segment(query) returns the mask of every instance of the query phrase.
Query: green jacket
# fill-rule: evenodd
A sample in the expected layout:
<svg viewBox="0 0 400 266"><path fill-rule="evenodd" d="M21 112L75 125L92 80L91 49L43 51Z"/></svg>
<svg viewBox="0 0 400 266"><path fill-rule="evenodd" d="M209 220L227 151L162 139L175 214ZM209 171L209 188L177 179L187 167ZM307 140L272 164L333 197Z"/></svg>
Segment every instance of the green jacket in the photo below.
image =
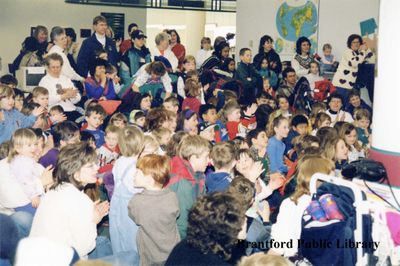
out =
<svg viewBox="0 0 400 266"><path fill-rule="evenodd" d="M121 65L119 73L121 79L123 84L130 84L131 80L131 79L136 73L142 65L146 64L151 62L151 56L147 48L143 48L142 50L138 50L138 49L132 47L125 53L121 60Z"/></svg>
<svg viewBox="0 0 400 266"><path fill-rule="evenodd" d="M188 218L189 212L192 207L196 201L198 197L205 194L205 182L204 173L195 173L192 168L189 162L179 157L175 156L171 161L170 181L167 185L170 189L176 193L178 200L180 211L180 215L177 220L177 224L179 232L181 239L187 238L186 237L188 222Z"/></svg>

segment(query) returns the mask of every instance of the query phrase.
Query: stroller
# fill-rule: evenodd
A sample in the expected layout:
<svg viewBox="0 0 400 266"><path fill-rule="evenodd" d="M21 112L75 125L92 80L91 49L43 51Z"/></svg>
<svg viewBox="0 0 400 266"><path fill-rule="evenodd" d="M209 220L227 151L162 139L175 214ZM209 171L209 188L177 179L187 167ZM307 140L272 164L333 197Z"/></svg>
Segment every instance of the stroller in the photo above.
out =
<svg viewBox="0 0 400 266"><path fill-rule="evenodd" d="M317 173L312 176L310 183L310 192L313 200L303 215L301 239L303 245L299 245L299 253L301 257L305 258L314 265L368 265L370 256L367 254L372 254L375 248L372 238L372 221L365 195L356 184L336 177ZM337 206L336 210L335 217L331 219L325 219L328 215L322 219L316 220L315 201L320 202L328 194ZM310 247L305 244L310 242L317 243ZM320 185L317 189L317 181L325 181ZM332 206L331 202L327 206L324 210ZM329 247L327 243L331 243Z"/></svg>

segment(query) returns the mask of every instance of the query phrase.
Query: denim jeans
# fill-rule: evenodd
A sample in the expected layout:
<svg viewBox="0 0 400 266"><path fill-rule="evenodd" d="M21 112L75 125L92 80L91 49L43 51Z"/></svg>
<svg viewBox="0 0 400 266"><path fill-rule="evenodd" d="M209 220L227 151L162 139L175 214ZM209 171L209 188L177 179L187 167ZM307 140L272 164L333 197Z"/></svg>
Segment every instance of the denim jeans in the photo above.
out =
<svg viewBox="0 0 400 266"><path fill-rule="evenodd" d="M8 242L7 258L0 258L0 266L8 266L13 264L13 260L15 255L17 244L21 239L26 237L29 235L32 223L33 217L31 213L20 211L14 213L8 217L4 215L9 221L15 225L14 230L7 232L13 240L12 244ZM1 228L1 222L0 225Z"/></svg>
<svg viewBox="0 0 400 266"><path fill-rule="evenodd" d="M249 227L247 232L246 241L251 242L264 242L269 240L270 238L271 226L264 226L263 223L259 217L255 218L257 219L253 219ZM256 252L262 251L256 248L248 247L246 250L246 255L250 255Z"/></svg>
<svg viewBox="0 0 400 266"><path fill-rule="evenodd" d="M11 260L5 259L1 259L0 257L0 266L12 266L11 262L9 261Z"/></svg>
<svg viewBox="0 0 400 266"><path fill-rule="evenodd" d="M88 258L91 259L99 259L104 257L109 256L113 254L111 243L111 242L107 237L103 236L98 236L96 239L96 246L94 250L90 253L89 252Z"/></svg>
<svg viewBox="0 0 400 266"><path fill-rule="evenodd" d="M21 239L29 236L33 220L33 215L27 212L19 211L21 212L16 212L11 215L10 217L14 222L17 228L19 236L19 239Z"/></svg>

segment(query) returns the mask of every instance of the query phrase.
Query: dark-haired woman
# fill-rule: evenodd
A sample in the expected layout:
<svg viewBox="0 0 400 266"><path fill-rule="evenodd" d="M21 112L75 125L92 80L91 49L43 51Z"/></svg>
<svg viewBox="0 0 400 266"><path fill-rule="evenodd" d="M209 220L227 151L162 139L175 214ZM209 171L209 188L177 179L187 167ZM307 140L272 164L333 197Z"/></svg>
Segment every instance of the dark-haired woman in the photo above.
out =
<svg viewBox="0 0 400 266"><path fill-rule="evenodd" d="M109 208L109 202L95 203L83 192L83 188L87 184L96 182L96 176L98 168L97 163L97 155L95 149L88 144L84 142L79 144L69 145L62 149L58 157L57 164L54 175L55 179L55 183L51 189L41 199L41 203L36 212L33 222L30 236L35 237L43 237L61 243L66 244L74 248L81 258L86 256L96 248L96 252L92 253L95 258L112 254L110 243L105 244L104 239L98 238L96 241L97 235L96 226L108 212Z"/></svg>
<svg viewBox="0 0 400 266"><path fill-rule="evenodd" d="M87 77L85 81L85 87L88 98L92 99L101 100L113 100L117 98L114 87L112 79L107 78L106 73L106 68L109 63L105 60L98 58L91 63L89 68L90 77Z"/></svg>
<svg viewBox="0 0 400 266"><path fill-rule="evenodd" d="M244 207L240 198L230 193L212 193L199 199L190 211L188 222L187 237L178 244L175 247L169 256L165 265L231 265L227 262L232 258L233 250L237 245L239 239L245 239L246 235L246 220L245 216L246 208Z"/></svg>
<svg viewBox="0 0 400 266"><path fill-rule="evenodd" d="M266 57L269 63L268 68L276 73L278 77L282 70L282 65L280 57L273 48L273 40L269 35L265 35L260 38L258 54L255 56L253 61L255 65L261 61L262 59Z"/></svg>
<svg viewBox="0 0 400 266"><path fill-rule="evenodd" d="M220 69L225 59L228 58L230 49L229 44L225 41L221 41L214 47L214 51L212 54L212 56L205 60L200 69L200 72L204 72L202 71L207 70L216 69L214 68Z"/></svg>
<svg viewBox="0 0 400 266"><path fill-rule="evenodd" d="M291 61L291 65L293 69L294 69L296 73L298 78L302 77L309 73L310 65L313 60L313 58L310 54L311 43L309 39L306 37L302 36L297 40L296 45L296 53L294 57Z"/></svg>
<svg viewBox="0 0 400 266"><path fill-rule="evenodd" d="M342 96L344 101L343 104L346 105L348 101L348 94L355 84L358 75L358 71L359 65L367 60L373 56L373 54L371 51L363 41L361 35L353 34L348 37L347 44L348 49L345 50L337 70L333 78L332 83L336 87L336 91Z"/></svg>
<svg viewBox="0 0 400 266"><path fill-rule="evenodd" d="M174 53L178 60L178 69L182 69L182 65L186 55L185 45L184 47L181 43L180 37L178 33L175 29L168 30L171 37L170 42L170 47L173 53Z"/></svg>

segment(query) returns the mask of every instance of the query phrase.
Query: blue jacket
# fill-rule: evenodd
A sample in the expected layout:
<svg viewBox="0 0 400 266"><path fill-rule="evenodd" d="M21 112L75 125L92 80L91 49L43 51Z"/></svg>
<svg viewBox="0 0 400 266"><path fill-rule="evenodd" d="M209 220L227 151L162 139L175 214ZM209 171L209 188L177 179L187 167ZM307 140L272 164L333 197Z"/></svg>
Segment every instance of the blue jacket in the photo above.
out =
<svg viewBox="0 0 400 266"><path fill-rule="evenodd" d="M4 119L0 121L0 144L11 139L12 136L15 131L20 128L24 128L31 127L34 123L37 117L33 115L27 116L23 114L16 109L14 107L14 109L6 111L7 110L2 110L2 111L4 115Z"/></svg>
<svg viewBox="0 0 400 266"><path fill-rule="evenodd" d="M108 54L108 62L116 67L119 60L119 56L115 44L112 39L106 37L106 43L104 49L102 44L98 41L94 33L92 36L83 41L82 45L77 58L78 74L84 77L88 76L90 62L95 59L95 52L98 50L105 49Z"/></svg>
<svg viewBox="0 0 400 266"><path fill-rule="evenodd" d="M85 131L88 132L94 136L95 140L96 147L97 149L101 147L105 142L105 135L104 131L100 130L101 129L93 130L89 130L87 129L83 131Z"/></svg>
<svg viewBox="0 0 400 266"><path fill-rule="evenodd" d="M283 141L285 145L285 149L284 153L286 156L288 152L293 149L293 145L292 142L294 138L300 135L298 132L292 129L289 132L287 137L283 139ZM288 158L291 159L293 161L295 161L295 158ZM297 156L296 157L297 159Z"/></svg>
<svg viewBox="0 0 400 266"><path fill-rule="evenodd" d="M134 76L142 65L146 64L151 62L151 55L147 48L145 48L145 47L140 50L136 49L137 48L132 47L125 53L121 60L121 66L119 74L123 84L130 84L132 76Z"/></svg>
<svg viewBox="0 0 400 266"><path fill-rule="evenodd" d="M97 100L103 96L105 96L107 100L114 100L118 98L115 92L115 91L112 79L107 79L107 82L105 87L107 88L106 93L104 88L95 79L91 78L87 78L85 81L85 89L88 97L97 99Z"/></svg>
<svg viewBox="0 0 400 266"><path fill-rule="evenodd" d="M207 189L207 193L218 192L223 192L227 190L229 186L231 181L231 177L229 173L224 172L221 172L217 173L213 173L207 174L206 178L205 179L205 184Z"/></svg>
<svg viewBox="0 0 400 266"><path fill-rule="evenodd" d="M272 173L277 172L286 173L288 172L288 168L284 163L283 156L284 158L285 145L284 143L276 138L276 136L272 136L269 140L267 148L267 153L270 160L270 172Z"/></svg>

